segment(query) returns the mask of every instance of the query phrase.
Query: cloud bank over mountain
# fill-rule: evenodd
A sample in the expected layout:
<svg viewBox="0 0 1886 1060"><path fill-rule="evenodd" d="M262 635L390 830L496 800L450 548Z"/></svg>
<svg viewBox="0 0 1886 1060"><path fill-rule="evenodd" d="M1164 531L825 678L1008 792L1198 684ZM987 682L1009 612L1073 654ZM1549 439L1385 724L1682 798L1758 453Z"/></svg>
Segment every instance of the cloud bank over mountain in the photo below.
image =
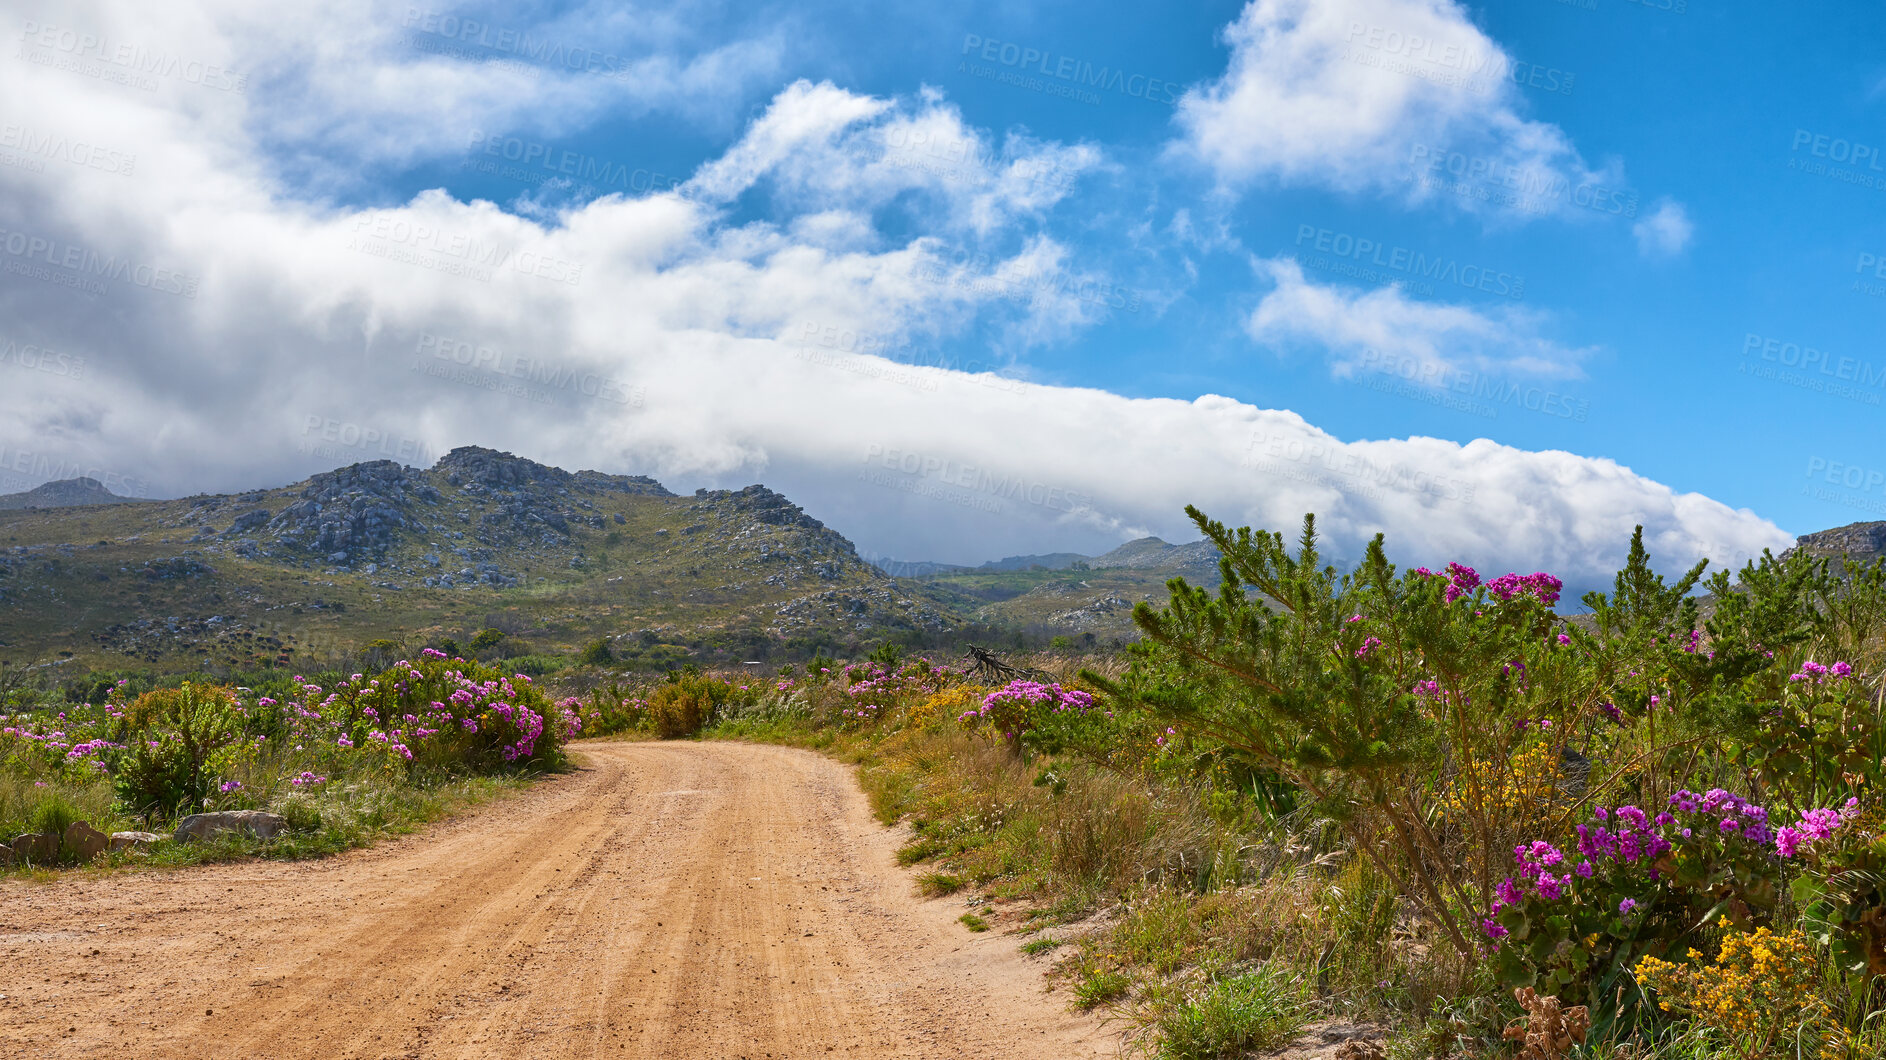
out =
<svg viewBox="0 0 1886 1060"><path fill-rule="evenodd" d="M1112 277L1077 253L1055 221L1078 189L1122 163L1101 146L977 128L936 88L883 97L812 79L767 85L758 115L732 123L724 149L675 181L566 201L465 202L440 189L373 204L356 187L376 168L458 158L479 131L526 164L547 132L627 114L702 121L768 78L777 37L697 41L674 13L645 20L632 49L575 63L514 62L488 42L474 63L441 52L481 36L411 22L404 7L355 3L314 16L207 2L163 8L104 2L88 26L27 26L21 47L45 59L0 65L0 96L36 101L14 135L40 164L0 168L0 342L61 352L84 370L21 372L0 393L0 448L19 488L70 472L168 495L278 483L339 464L385 456L419 463L458 444L490 445L561 466L654 475L675 489L765 481L872 552L955 562L1063 548L1097 551L1134 536L1192 537L1180 509L1194 503L1221 520L1289 530L1310 510L1343 549L1386 530L1396 557L1546 569L1586 582L1611 570L1636 522L1670 561L1741 558L1792 539L1756 514L1658 484L1605 457L1425 438L1337 439L1296 414L1208 394L1184 401L1034 383L981 366L937 367L915 352L974 323L1008 325L1023 345L1074 341L1108 315ZM1231 27L1232 69L1187 98L1176 127L1227 180L1297 179L1339 156L1378 168L1405 150L1397 122L1435 103L1421 78L1339 99L1316 73L1327 49L1297 39L1336 15L1259 0ZM1306 281L1293 265L1261 262L1247 331L1255 344L1308 344L1341 372L1372 348L1448 369L1493 367L1548 379L1576 375L1588 351L1559 342L1539 314L1499 314ZM1434 136L1472 129L1517 163L1585 174L1568 141L1490 102L1436 113ZM1281 91L1299 123L1327 107L1359 108L1366 121L1319 146L1283 116L1250 127L1246 99ZM532 29L568 53L596 35L593 13ZM1345 7L1421 12L1426 33L1463 33L1456 8L1440 3ZM1689 239L1676 206L1641 239L1661 253ZM1376 168L1347 168L1331 178L1358 187L1380 184ZM120 64L123 48L176 63Z"/></svg>

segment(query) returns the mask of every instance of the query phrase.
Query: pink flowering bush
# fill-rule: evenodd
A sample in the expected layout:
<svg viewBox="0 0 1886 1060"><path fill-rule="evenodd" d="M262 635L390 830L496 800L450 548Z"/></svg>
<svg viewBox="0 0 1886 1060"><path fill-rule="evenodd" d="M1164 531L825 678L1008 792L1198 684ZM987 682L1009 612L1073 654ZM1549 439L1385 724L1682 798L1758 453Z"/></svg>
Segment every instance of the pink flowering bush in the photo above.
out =
<svg viewBox="0 0 1886 1060"><path fill-rule="evenodd" d="M1030 680L1014 680L985 696L980 705L961 714L958 720L971 727L996 733L1018 749L1025 746L1044 751L1056 751L1076 740L1082 727L1092 719L1096 704L1092 694L1082 690L1064 688L1060 683L1046 683Z"/></svg>
<svg viewBox="0 0 1886 1060"><path fill-rule="evenodd" d="M1480 931L1497 954L1496 969L1509 987L1529 986L1556 994L1571 990L1599 1002L1614 991L1623 972L1645 956L1681 955L1695 940L1696 931L1720 913L1742 924L1763 923L1777 914L1788 895L1788 882L1816 878L1817 865L1808 859L1816 847L1829 854L1859 805L1855 798L1840 808L1812 809L1776 830L1765 808L1720 788L1701 793L1683 789L1668 797L1666 807L1653 816L1633 805L1593 809L1591 821L1576 826L1576 845L1563 850L1542 839L1515 848L1513 873L1499 883Z"/></svg>
<svg viewBox="0 0 1886 1060"><path fill-rule="evenodd" d="M1775 671L1765 671L1743 682L1744 722L1739 732L1740 754L1782 804L1798 812L1850 788L1849 778L1877 772L1886 751L1886 730L1868 684L1849 662L1839 660L1827 665L1808 658L1782 682L1775 681Z"/></svg>
<svg viewBox="0 0 1886 1060"><path fill-rule="evenodd" d="M102 704L72 703L48 696L0 717L0 829L23 830L39 802L64 800L84 807L94 824L159 828L169 818L208 809L265 808L289 812L295 828L311 832L327 806L334 820L355 823L324 834L323 843L350 843L376 820L389 792L403 792L422 806L423 791L485 775L553 767L562 760L563 745L583 731L579 700L548 697L530 678L430 652L380 672L272 680L263 691L192 682L133 695L126 681L110 687ZM27 791L31 797L9 798L11 791Z"/></svg>
<svg viewBox="0 0 1886 1060"><path fill-rule="evenodd" d="M899 665L871 662L846 666L843 671L846 684L840 717L852 724L874 724L893 708L914 699L918 700L940 691L959 676L954 670L933 665L925 658Z"/></svg>
<svg viewBox="0 0 1886 1060"><path fill-rule="evenodd" d="M415 770L487 772L506 768L554 766L562 760L562 745L581 731L580 702L574 699L553 701L524 674L508 675L484 664L449 657L428 648L417 663L402 661L374 678L357 675L340 680L332 689L304 683L302 702L292 705L290 713L306 722L307 737L381 756L388 762Z"/></svg>

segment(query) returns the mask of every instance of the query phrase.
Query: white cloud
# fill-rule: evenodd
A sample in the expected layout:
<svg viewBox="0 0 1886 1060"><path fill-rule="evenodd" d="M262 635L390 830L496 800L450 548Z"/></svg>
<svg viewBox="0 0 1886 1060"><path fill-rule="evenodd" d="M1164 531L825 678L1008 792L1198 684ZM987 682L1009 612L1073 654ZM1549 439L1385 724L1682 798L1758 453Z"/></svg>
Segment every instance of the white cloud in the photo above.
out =
<svg viewBox="0 0 1886 1060"><path fill-rule="evenodd" d="M988 373L910 366L939 340L995 321L1046 341L1079 333L1106 311L1073 293L1091 276L1045 222L1077 177L1106 163L1093 148L994 136L970 127L935 93L888 101L808 82L788 86L728 150L700 167L688 192L617 195L533 217L433 191L375 211L311 204L285 193L246 116L289 106L258 81L254 99L177 84L152 93L30 63L0 64L0 91L49 130L136 154L136 179L86 169L0 170L0 260L32 272L0 274L0 342L37 343L87 360L84 379L0 364L0 464L26 474L150 481L158 495L272 485L353 460L482 443L573 468L655 474L676 489L766 481L875 552L958 561L1057 548L1101 549L1143 530L1186 540L1185 503L1230 521L1287 528L1313 510L1340 546L1388 529L1401 556L1596 577L1610 570L1637 521L1670 559L1787 543L1773 523L1646 479L1607 460L1421 438L1342 442L1291 414L1208 395L1193 401L1129 398L1094 389L1023 385ZM1273 265L1273 311L1252 327L1347 348L1407 330L1436 358L1484 357L1567 369L1577 358L1540 338L1536 323L1315 287ZM129 16L115 30L180 51L218 39L219 15L182 31ZM101 278L60 266L68 247L141 267ZM310 98L310 128L337 128L351 102ZM163 292L174 270L195 278L194 299ZM319 31L340 40L355 31L343 21ZM915 162L887 157L917 142Z"/></svg>
<svg viewBox="0 0 1886 1060"><path fill-rule="evenodd" d="M465 153L473 134L528 127L534 140L554 147L555 139L604 118L633 118L661 112L709 125L748 94L774 82L783 59L784 43L771 33L706 43L674 11L647 4L585 3L547 20L505 8L484 16L475 9L387 0L337 0L314 7L249 5L236 0L200 0L192 5L147 5L107 0L89 14L87 25L101 36L204 61L220 60L249 76L248 92L221 99L180 92L178 101L193 110L220 110L241 123L264 149L283 160L307 183L344 186L382 166L394 168Z"/></svg>
<svg viewBox="0 0 1886 1060"><path fill-rule="evenodd" d="M998 148L991 138L965 124L959 111L929 90L913 105L855 95L831 84L800 81L786 87L729 151L706 166L688 185L688 192L714 202L730 202L765 177L790 206L812 209L840 202L859 210L877 209L906 195L922 196L927 207L944 207L941 226L984 237L1021 217L1039 217L1067 197L1083 176L1102 167L1101 153L1091 145L1061 145L1011 133Z"/></svg>
<svg viewBox="0 0 1886 1060"><path fill-rule="evenodd" d="M1253 340L1273 344L1311 342L1329 358L1333 374L1345 378L1360 370L1387 372L1427 385L1444 386L1451 375L1465 371L1500 371L1561 378L1581 375L1580 365L1594 351L1561 345L1540 333L1547 322L1538 312L1508 307L1476 308L1456 304L1423 302L1408 297L1399 285L1369 289L1306 282L1300 265L1286 258L1258 260L1257 270L1274 283L1245 323Z"/></svg>
<svg viewBox="0 0 1886 1060"><path fill-rule="evenodd" d="M1667 258L1679 255L1686 249L1693 234L1693 226L1682 204L1663 198L1654 212L1639 219L1632 229L1640 251L1644 256L1654 258Z"/></svg>
<svg viewBox="0 0 1886 1060"><path fill-rule="evenodd" d="M1251 0L1223 35L1231 50L1226 74L1185 94L1177 118L1183 134L1173 149L1204 164L1228 187L1266 179L1289 185L1314 185L1355 192L1388 192L1416 202L1445 196L1467 210L1535 214L1570 212L1600 196L1599 212L1624 212L1616 167L1593 170L1558 126L1526 118L1513 80L1514 58L1473 24L1463 6L1450 0Z"/></svg>

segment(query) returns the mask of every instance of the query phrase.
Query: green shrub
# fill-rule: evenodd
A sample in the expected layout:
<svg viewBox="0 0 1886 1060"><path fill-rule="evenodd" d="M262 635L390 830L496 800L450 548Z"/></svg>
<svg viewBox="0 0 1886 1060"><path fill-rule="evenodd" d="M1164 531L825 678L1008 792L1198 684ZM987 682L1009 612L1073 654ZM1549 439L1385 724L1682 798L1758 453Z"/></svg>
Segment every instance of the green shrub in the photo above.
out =
<svg viewBox="0 0 1886 1060"><path fill-rule="evenodd" d="M214 779L207 767L213 754L236 740L242 731L234 691L226 687L198 685L186 682L177 688L152 690L137 699L126 716L133 729L114 782L120 799L135 812L146 814L162 811L192 812L204 804Z"/></svg>
<svg viewBox="0 0 1886 1060"><path fill-rule="evenodd" d="M83 819L82 812L60 793L43 799L36 808L28 825L30 831L60 837L60 858L64 859L70 854L64 847L63 837L66 830L74 823Z"/></svg>
<svg viewBox="0 0 1886 1060"><path fill-rule="evenodd" d="M670 675L670 680L656 688L648 698L648 710L656 735L663 739L685 738L695 735L714 720L721 707L741 699L752 699L750 695L744 696L732 683L713 677L679 672Z"/></svg>

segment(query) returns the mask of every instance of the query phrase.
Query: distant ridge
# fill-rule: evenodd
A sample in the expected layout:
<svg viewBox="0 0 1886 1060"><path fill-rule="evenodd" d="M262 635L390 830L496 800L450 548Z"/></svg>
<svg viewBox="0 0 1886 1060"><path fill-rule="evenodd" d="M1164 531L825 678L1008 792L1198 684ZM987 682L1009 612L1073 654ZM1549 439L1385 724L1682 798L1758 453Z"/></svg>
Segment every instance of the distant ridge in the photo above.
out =
<svg viewBox="0 0 1886 1060"><path fill-rule="evenodd" d="M1106 553L1096 556L1070 552L1012 556L973 566L924 561L908 561L882 557L869 557L870 562L884 572L897 577L919 578L942 573L1025 571L1039 569L1056 571L1075 569L1077 564L1085 564L1083 569L1100 570L1119 569L1180 572L1185 571L1215 572L1218 557L1215 549L1205 540L1174 546L1157 537L1146 537L1125 543Z"/></svg>
<svg viewBox="0 0 1886 1060"><path fill-rule="evenodd" d="M15 510L33 508L56 508L89 505L126 503L137 499L117 496L97 480L87 476L44 483L28 491L0 495L0 510Z"/></svg>

